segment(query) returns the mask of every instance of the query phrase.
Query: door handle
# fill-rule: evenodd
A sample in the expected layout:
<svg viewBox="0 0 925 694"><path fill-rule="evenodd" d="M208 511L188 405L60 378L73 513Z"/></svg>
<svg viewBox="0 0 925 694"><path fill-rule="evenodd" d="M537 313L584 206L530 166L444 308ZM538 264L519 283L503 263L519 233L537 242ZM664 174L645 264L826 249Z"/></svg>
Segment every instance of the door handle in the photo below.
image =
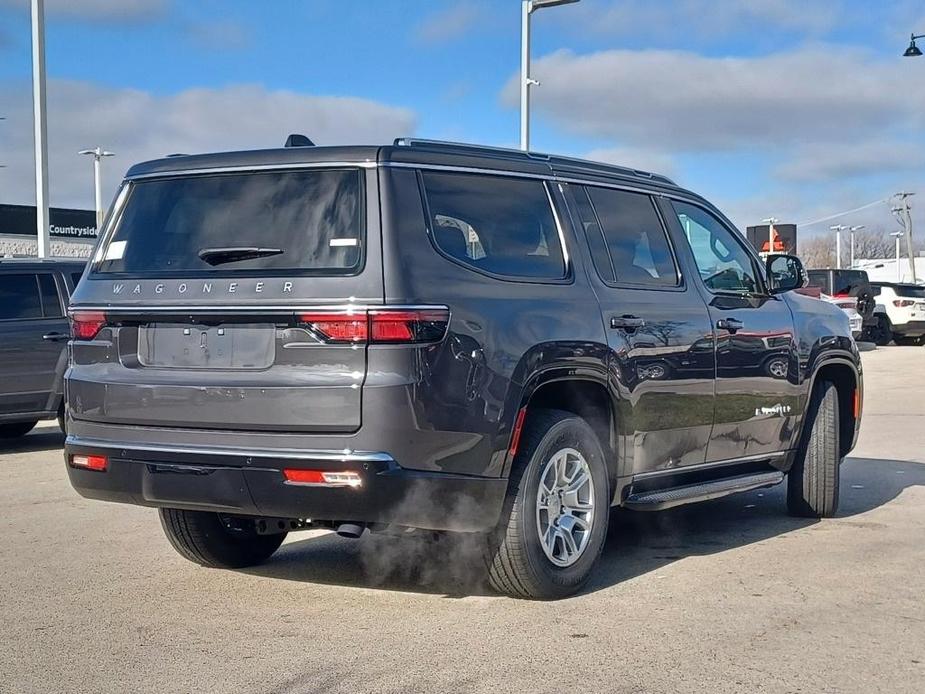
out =
<svg viewBox="0 0 925 694"><path fill-rule="evenodd" d="M716 326L718 329L725 330L731 333L735 333L745 327L742 321L735 318L724 318L717 321Z"/></svg>
<svg viewBox="0 0 925 694"><path fill-rule="evenodd" d="M56 332L52 332L46 334L42 336L43 340L52 341L59 341L66 340L71 337L67 334Z"/></svg>
<svg viewBox="0 0 925 694"><path fill-rule="evenodd" d="M610 327L613 329L618 329L635 330L645 326L645 319L625 314L624 316L612 316L610 320Z"/></svg>

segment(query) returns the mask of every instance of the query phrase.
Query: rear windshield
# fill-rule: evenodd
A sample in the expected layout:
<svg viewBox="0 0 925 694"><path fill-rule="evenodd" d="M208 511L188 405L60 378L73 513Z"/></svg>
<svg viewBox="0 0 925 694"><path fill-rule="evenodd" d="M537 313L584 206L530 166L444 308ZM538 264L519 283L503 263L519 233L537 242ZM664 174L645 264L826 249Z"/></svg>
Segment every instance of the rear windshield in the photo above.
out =
<svg viewBox="0 0 925 694"><path fill-rule="evenodd" d="M304 272L315 274L352 274L361 264L363 236L360 171L352 169L278 172L256 172L157 179L132 183L123 211L105 247L99 250L96 272L151 276L243 273Z"/></svg>
<svg viewBox="0 0 925 694"><path fill-rule="evenodd" d="M897 296L909 298L925 298L925 287L921 287L909 285L894 285L892 288Z"/></svg>

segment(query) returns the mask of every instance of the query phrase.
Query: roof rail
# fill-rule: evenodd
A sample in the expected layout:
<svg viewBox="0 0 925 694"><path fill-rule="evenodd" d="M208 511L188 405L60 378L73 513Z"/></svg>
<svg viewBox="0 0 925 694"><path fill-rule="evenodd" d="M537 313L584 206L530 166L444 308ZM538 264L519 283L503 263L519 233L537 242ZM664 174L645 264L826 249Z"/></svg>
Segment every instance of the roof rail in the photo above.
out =
<svg viewBox="0 0 925 694"><path fill-rule="evenodd" d="M413 147L418 146L459 151L466 150L477 152L492 152L509 155L514 155L547 161L551 155L518 149L458 142L419 138L396 138L393 143L394 146Z"/></svg>
<svg viewBox="0 0 925 694"><path fill-rule="evenodd" d="M557 163L588 169L599 168L624 176L643 178L672 185L676 185L671 179L663 175L618 165L581 159L572 157L525 151L517 149L457 142L418 138L395 138L393 145L399 147L413 147L418 146L448 151L482 153L493 153L514 157L523 157L553 163Z"/></svg>

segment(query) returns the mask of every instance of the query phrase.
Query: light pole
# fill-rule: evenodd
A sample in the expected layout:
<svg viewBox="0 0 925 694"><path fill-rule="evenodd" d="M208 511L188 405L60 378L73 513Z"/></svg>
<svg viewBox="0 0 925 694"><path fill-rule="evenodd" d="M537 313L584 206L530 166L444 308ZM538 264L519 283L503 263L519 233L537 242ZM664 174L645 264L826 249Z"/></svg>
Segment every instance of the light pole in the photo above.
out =
<svg viewBox="0 0 925 694"><path fill-rule="evenodd" d="M106 157L114 156L113 152L107 151L98 146L94 149L89 149L78 151L80 155L93 155L94 178L95 206L97 225L97 231L101 230L103 218L102 195L101 172L101 158Z"/></svg>
<svg viewBox="0 0 925 694"><path fill-rule="evenodd" d="M900 268L900 239L905 235L903 231L891 232L890 235L895 238L895 257L897 278L897 282L902 282L902 276Z"/></svg>
<svg viewBox="0 0 925 694"><path fill-rule="evenodd" d="M520 88L520 148L525 151L529 150L529 121L530 87L540 83L530 77L530 17L533 12L540 9L579 2L581 0L522 0L521 25L521 65Z"/></svg>
<svg viewBox="0 0 925 694"><path fill-rule="evenodd" d="M44 33L44 0L31 0L32 56L33 106L36 198L37 242L37 254L39 258L48 257L50 253L49 222L47 135Z"/></svg>
<svg viewBox="0 0 925 694"><path fill-rule="evenodd" d="M769 232L768 255L773 254L774 250L774 236L775 232L774 225L780 220L776 218L770 217L761 221L768 224L769 228Z"/></svg>
<svg viewBox="0 0 925 694"><path fill-rule="evenodd" d="M836 269L841 269L841 231L848 229L848 226L839 224L841 225L836 225L830 226L830 230L836 231Z"/></svg>
<svg viewBox="0 0 925 694"><path fill-rule="evenodd" d="M848 230L850 233L850 262L849 269L854 269L855 263L855 232L864 229L866 225L857 225L851 226Z"/></svg>

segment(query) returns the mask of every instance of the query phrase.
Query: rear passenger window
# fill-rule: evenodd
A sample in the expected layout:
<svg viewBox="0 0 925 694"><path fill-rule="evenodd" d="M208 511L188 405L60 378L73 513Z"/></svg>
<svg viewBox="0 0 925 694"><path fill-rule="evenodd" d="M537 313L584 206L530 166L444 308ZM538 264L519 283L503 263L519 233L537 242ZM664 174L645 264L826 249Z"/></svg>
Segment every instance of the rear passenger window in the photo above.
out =
<svg viewBox="0 0 925 694"><path fill-rule="evenodd" d="M586 192L596 217L596 224L591 225L591 229L598 227L609 256L604 258L601 253L593 253L596 267L605 280L615 278L617 282L653 286L677 286L679 278L665 230L655 208L654 203L648 195L604 188L587 187Z"/></svg>
<svg viewBox="0 0 925 694"><path fill-rule="evenodd" d="M35 274L0 274L0 320L9 320L42 318L42 310L37 281Z"/></svg>
<svg viewBox="0 0 925 694"><path fill-rule="evenodd" d="M430 226L435 244L443 253L464 264L489 273L513 277L541 279L562 279L565 275L565 264L557 227L543 181L494 176L426 172L422 174L430 218Z"/></svg>
<svg viewBox="0 0 925 694"><path fill-rule="evenodd" d="M51 274L40 274L38 277L44 316L47 317L61 317L64 315L54 278Z"/></svg>

